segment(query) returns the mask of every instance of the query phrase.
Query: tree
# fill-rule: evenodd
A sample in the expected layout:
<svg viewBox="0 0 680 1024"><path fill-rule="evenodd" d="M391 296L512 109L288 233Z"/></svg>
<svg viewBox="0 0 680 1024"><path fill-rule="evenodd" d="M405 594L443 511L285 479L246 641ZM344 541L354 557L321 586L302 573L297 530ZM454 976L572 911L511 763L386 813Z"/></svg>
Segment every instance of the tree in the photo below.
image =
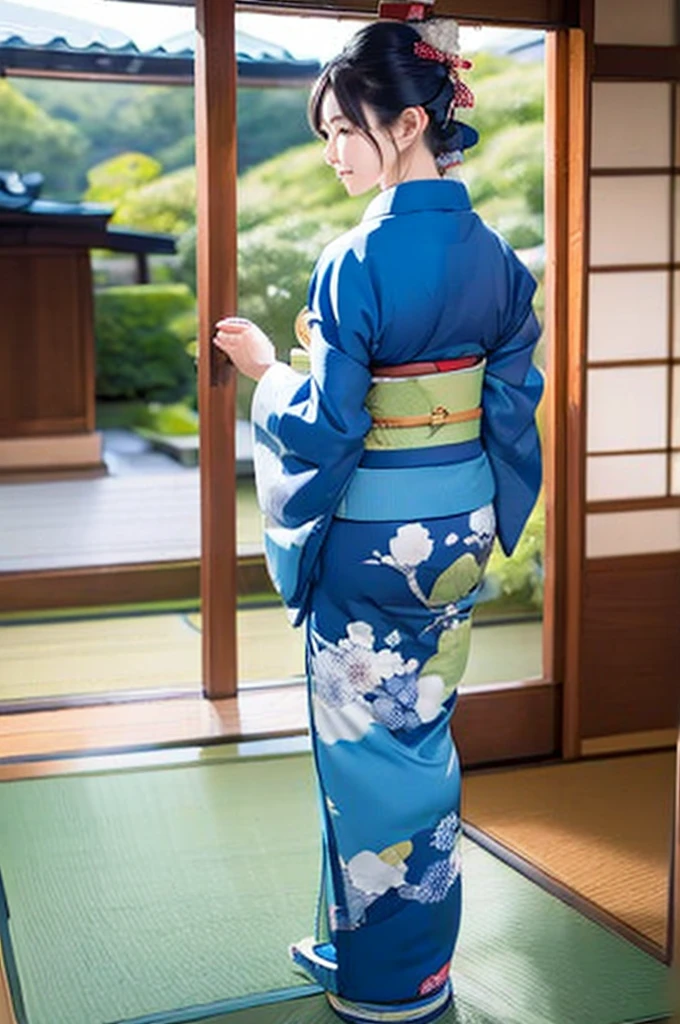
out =
<svg viewBox="0 0 680 1024"><path fill-rule="evenodd" d="M84 198L88 201L117 204L132 190L155 180L161 174L162 166L157 160L140 153L124 153L99 164L89 170L87 175L88 188Z"/></svg>
<svg viewBox="0 0 680 1024"><path fill-rule="evenodd" d="M196 184L194 167L187 167L159 177L139 187L129 190L120 200L113 219L114 223L148 231L180 235L196 223Z"/></svg>
<svg viewBox="0 0 680 1024"><path fill-rule="evenodd" d="M81 190L78 168L87 145L85 140L77 128L65 121L54 118L47 114L35 103L25 97L6 80L0 79L0 167L20 172L39 171L45 175L44 193L51 196L76 198Z"/></svg>

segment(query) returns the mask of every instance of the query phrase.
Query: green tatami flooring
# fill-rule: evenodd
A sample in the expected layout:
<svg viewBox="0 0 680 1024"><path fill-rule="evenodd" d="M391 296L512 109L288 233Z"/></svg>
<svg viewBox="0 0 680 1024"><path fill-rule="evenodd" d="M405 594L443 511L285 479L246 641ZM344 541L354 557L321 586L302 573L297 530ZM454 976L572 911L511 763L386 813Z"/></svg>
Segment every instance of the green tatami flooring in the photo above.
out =
<svg viewBox="0 0 680 1024"><path fill-rule="evenodd" d="M223 761L213 755L200 764L9 782L0 785L0 865L8 897L12 941L30 1024L110 1024L121 1021L220 1021L227 1024L337 1024L318 995L260 1006L264 993L299 987L301 998L311 990L287 960L287 943L311 931L318 873L316 803L310 758L306 755L235 758L233 748L225 748ZM466 841L464 853L464 925L453 967L458 1006L442 1019L442 1024L617 1024L661 1018L669 1013L668 970L643 952L592 923L472 843Z"/></svg>

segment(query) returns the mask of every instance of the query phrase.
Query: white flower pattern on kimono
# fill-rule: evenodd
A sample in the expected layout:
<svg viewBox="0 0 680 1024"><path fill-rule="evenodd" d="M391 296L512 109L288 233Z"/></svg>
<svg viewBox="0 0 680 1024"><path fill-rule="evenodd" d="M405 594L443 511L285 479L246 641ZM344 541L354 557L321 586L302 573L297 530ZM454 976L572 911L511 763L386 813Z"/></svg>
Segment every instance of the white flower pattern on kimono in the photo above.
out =
<svg viewBox="0 0 680 1024"><path fill-rule="evenodd" d="M407 568L413 568L428 560L433 550L434 545L428 530L419 523L410 523L398 528L396 535L389 542L390 553L395 563Z"/></svg>
<svg viewBox="0 0 680 1024"><path fill-rule="evenodd" d="M373 650L375 640L373 628L367 623L363 621L354 621L347 624L346 630L348 639L340 639L339 646L355 645L367 648Z"/></svg>
<svg viewBox="0 0 680 1024"><path fill-rule="evenodd" d="M429 607L429 603L419 584L416 571L417 566L428 560L434 548L434 543L428 530L420 523L409 523L398 528L395 536L388 541L390 554L384 554L377 550L372 551L373 558L365 559L365 564L384 565L395 570L403 575L411 592L423 606Z"/></svg>
<svg viewBox="0 0 680 1024"><path fill-rule="evenodd" d="M400 644L401 640L401 636L398 630L394 629L389 635L385 637L385 642L388 647L392 648L396 647Z"/></svg>
<svg viewBox="0 0 680 1024"><path fill-rule="evenodd" d="M464 542L467 546L476 545L482 549L490 548L495 536L496 526L495 512L492 503L470 512L469 523L470 535L465 538Z"/></svg>
<svg viewBox="0 0 680 1024"><path fill-rule="evenodd" d="M409 731L435 719L441 710L444 694L444 683L441 676L430 673L418 679L419 662L413 658L405 662L392 636L393 646L375 650L375 635L369 623L355 620L346 626L346 635L335 644L316 634L312 636L311 672L313 683L313 697L314 725L322 741L331 744L340 740L357 741L364 736L373 721L393 731L404 729Z"/></svg>
<svg viewBox="0 0 680 1024"><path fill-rule="evenodd" d="M440 713L445 696L445 690L444 681L440 675L430 674L418 678L418 698L414 708L422 723L433 721Z"/></svg>

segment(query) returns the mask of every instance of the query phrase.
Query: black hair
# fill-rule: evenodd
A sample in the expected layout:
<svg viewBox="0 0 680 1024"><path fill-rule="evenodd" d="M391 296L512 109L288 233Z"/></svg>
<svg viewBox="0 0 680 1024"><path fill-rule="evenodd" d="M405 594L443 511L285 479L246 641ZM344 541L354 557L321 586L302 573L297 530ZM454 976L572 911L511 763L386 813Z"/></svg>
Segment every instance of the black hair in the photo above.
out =
<svg viewBox="0 0 680 1024"><path fill-rule="evenodd" d="M365 115L364 104L372 109L381 128L388 129L408 106L422 106L430 119L424 138L434 157L457 147L457 122L447 118L455 92L446 65L417 56L413 46L422 38L413 27L405 22L384 20L371 23L358 31L341 52L324 67L311 92L308 109L310 125L317 135L323 136L321 109L327 91L332 91L344 116L362 132L380 152Z"/></svg>

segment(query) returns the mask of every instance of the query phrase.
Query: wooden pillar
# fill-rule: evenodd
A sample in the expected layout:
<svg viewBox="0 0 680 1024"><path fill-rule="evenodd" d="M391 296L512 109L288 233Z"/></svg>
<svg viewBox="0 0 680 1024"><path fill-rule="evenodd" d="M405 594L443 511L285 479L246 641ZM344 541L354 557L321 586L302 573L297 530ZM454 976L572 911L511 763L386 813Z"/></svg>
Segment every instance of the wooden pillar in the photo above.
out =
<svg viewBox="0 0 680 1024"><path fill-rule="evenodd" d="M674 816L674 824L671 854L670 879L669 914L667 938L668 960L674 968L675 996L677 1007L680 1011L680 857L680 730L679 728L676 749L676 782Z"/></svg>
<svg viewBox="0 0 680 1024"><path fill-rule="evenodd" d="M585 288L586 206L585 158L589 128L589 112L587 104L588 56L592 38L588 16L582 12L584 28L569 30L568 77L568 191L567 206L568 240L565 269L567 277L567 315L565 459L565 488L566 508L564 541L565 623L563 712L562 733L563 757L571 759L580 757L581 673L585 547L585 467L584 458L586 429L585 416L585 345L586 329L584 296ZM581 7L592 10L591 5L583 0Z"/></svg>
<svg viewBox="0 0 680 1024"><path fill-rule="evenodd" d="M135 254L136 270L136 284L148 284L150 280L148 258L148 254L144 252L139 252Z"/></svg>
<svg viewBox="0 0 680 1024"><path fill-rule="evenodd" d="M236 252L236 64L234 30L234 0L196 0L197 33L195 71L198 210L198 234L197 257L199 321L199 385L201 500L201 590L202 610L203 692L209 699L235 695L237 683L236 614L235 369L211 343L215 322L222 316L235 314L237 298Z"/></svg>

